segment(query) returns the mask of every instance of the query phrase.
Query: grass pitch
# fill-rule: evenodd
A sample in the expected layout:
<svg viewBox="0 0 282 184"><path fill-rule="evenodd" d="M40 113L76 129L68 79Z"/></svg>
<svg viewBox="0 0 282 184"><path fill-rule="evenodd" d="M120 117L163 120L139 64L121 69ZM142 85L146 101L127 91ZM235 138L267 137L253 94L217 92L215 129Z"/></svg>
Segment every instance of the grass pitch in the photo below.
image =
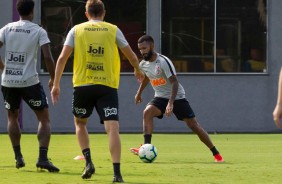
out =
<svg viewBox="0 0 282 184"><path fill-rule="evenodd" d="M282 135L278 134L225 134L209 135L214 143L225 159L226 163L214 163L211 152L200 141L195 134L153 134L153 144L157 147L159 155L155 162L147 164L140 161L138 157L131 154L128 148L138 146L143 142L143 138L141 134L122 134L122 159L121 170L126 183L145 184L235 184L277 184L282 182L281 167L282 169ZM14 154L7 134L1 134L0 139L0 183L7 184L21 183L52 184L76 184L89 183L106 184L112 182L113 171L110 156L108 149L108 140L106 134L90 134L91 143L92 157L96 168L96 172L89 181L81 179L81 175L84 165L84 161L72 159L76 156L81 154L75 135L52 135L49 151L49 156L54 164L62 170L58 173L50 173L38 170L35 166L38 155L38 145L36 135L26 134L22 134L22 151L26 163L26 167L19 169L15 168Z"/></svg>

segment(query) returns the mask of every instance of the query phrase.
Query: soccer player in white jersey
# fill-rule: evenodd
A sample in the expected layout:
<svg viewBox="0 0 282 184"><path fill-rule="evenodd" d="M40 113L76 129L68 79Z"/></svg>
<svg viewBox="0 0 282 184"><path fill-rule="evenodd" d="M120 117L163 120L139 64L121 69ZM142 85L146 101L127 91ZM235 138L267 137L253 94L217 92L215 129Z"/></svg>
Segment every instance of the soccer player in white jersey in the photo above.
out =
<svg viewBox="0 0 282 184"><path fill-rule="evenodd" d="M155 92L154 98L148 103L143 113L143 122L144 140L144 144L150 144L151 142L153 130L153 117L163 118L163 113L169 118L173 112L179 121L184 121L191 130L198 135L199 139L209 148L212 153L214 157L215 162L224 162L222 157L212 142L207 133L200 125L196 120L195 115L186 98L184 89L177 79L175 69L171 61L166 57L154 51L154 41L152 37L148 35L144 35L138 39L138 47L144 59L140 63L140 68L145 74L145 78L140 85L136 95L135 96L135 103L137 104L142 102L141 94L149 82L150 82ZM139 148L130 148L131 152L138 156Z"/></svg>
<svg viewBox="0 0 282 184"><path fill-rule="evenodd" d="M16 162L16 168L21 168L25 166L25 164L21 150L20 144L21 136L21 131L19 125L19 111L21 99L23 99L33 111L34 111L39 122L37 136L39 143L39 156L36 165L37 168L45 169L51 172L57 172L60 170L52 164L48 159L47 154L51 135L49 115L47 98L40 83L38 74L36 70L37 58L37 53L39 46L42 48L45 63L51 78L49 81L49 88L51 89L53 85L54 73L54 62L51 54L49 45L50 41L45 30L38 25L31 22L33 20L34 12L34 0L18 0L16 6L20 16L20 20L6 25L0 29L0 48L5 44L5 51L4 68L2 73L1 88L4 99L4 104L8 114L8 133L14 150Z"/></svg>

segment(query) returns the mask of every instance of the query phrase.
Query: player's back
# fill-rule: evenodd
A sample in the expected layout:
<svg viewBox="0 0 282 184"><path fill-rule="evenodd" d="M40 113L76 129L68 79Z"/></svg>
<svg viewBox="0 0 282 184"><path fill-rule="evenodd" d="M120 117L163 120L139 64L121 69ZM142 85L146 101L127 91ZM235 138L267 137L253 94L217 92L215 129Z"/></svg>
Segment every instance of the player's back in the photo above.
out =
<svg viewBox="0 0 282 184"><path fill-rule="evenodd" d="M5 71L2 75L2 85L9 87L23 87L33 85L39 82L38 74L36 68L38 47L42 45L50 42L50 41L45 30L38 25L31 22L27 20L21 20L19 21L10 23L5 26L1 29L0 37L0 41L4 43L5 47Z"/></svg>

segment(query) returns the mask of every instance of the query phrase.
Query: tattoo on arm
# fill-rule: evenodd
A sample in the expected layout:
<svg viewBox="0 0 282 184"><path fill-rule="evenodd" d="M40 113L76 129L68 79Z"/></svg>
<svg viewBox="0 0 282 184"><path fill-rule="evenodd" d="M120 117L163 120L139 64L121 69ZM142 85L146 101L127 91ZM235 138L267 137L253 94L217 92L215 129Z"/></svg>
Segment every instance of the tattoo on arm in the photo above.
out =
<svg viewBox="0 0 282 184"><path fill-rule="evenodd" d="M169 80L172 85L172 89L170 99L170 101L174 102L176 96L178 91L178 88L179 84L176 76L174 75L170 77L169 76Z"/></svg>

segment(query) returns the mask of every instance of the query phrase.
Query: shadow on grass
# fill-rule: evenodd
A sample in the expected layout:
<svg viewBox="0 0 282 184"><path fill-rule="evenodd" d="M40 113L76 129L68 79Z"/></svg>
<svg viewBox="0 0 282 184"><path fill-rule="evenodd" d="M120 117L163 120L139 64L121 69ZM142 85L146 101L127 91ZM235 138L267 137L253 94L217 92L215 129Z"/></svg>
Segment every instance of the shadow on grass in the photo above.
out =
<svg viewBox="0 0 282 184"><path fill-rule="evenodd" d="M0 168L1 169L14 168L16 169L16 167L11 165L1 165Z"/></svg>
<svg viewBox="0 0 282 184"><path fill-rule="evenodd" d="M48 173L52 174L65 175L69 175L74 176L76 175L80 177L81 175L81 173L75 172L62 171L56 172L49 172L48 170L40 169L35 168L34 170L20 169L22 172L31 173L40 173L44 174Z"/></svg>
<svg viewBox="0 0 282 184"><path fill-rule="evenodd" d="M194 161L185 161L173 162L169 161L171 162L161 161L157 161L152 163L134 162L131 163L135 164L145 164L160 165L174 165L172 164L179 165L194 164L204 164L211 165L209 164L214 164L218 165L216 164L222 165L220 164L228 165L226 164L231 165L234 163L226 162L227 161L223 162L213 162L197 161L198 162Z"/></svg>
<svg viewBox="0 0 282 184"><path fill-rule="evenodd" d="M125 181L125 183L138 184L156 184L156 182L129 182ZM173 184L171 182L165 183L162 182L161 184Z"/></svg>

